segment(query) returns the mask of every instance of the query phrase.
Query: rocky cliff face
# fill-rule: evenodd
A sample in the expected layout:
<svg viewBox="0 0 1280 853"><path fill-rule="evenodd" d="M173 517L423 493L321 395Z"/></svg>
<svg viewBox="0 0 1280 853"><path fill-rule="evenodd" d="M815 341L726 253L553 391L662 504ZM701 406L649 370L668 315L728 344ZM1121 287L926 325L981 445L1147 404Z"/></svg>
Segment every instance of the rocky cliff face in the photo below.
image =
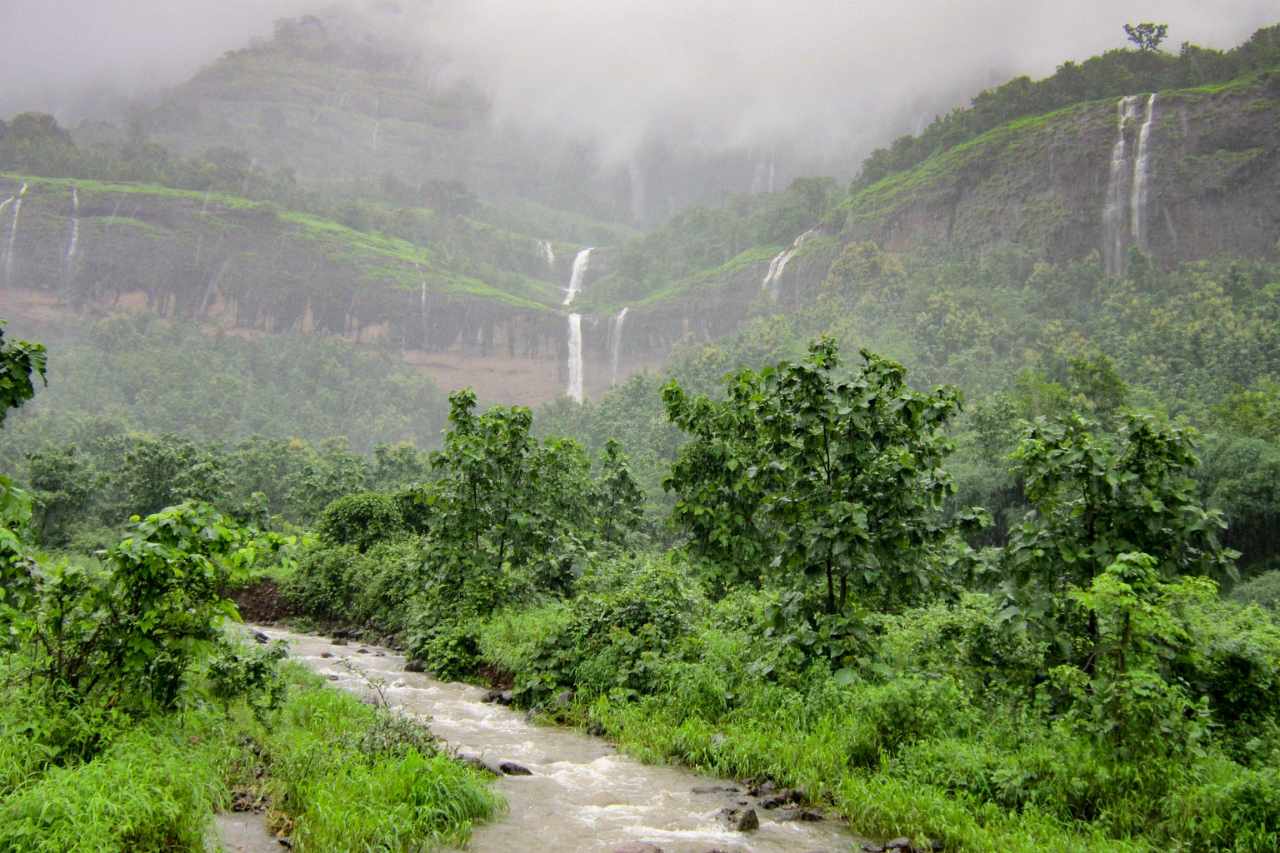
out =
<svg viewBox="0 0 1280 853"><path fill-rule="evenodd" d="M1050 115L1017 121L866 189L850 198L841 211L846 240L872 240L891 251L938 246L970 251L1000 245L1017 245L1053 263L1083 257L1107 244L1105 212L1113 178L1112 159L1122 138L1127 162L1122 170L1122 203L1129 207L1147 97L1140 97L1136 115L1120 127L1120 106L1113 101L1079 105ZM1260 258L1275 253L1280 225L1280 72L1263 78L1222 87L1166 93L1156 99L1147 142L1149 174L1142 214L1146 219L1144 249L1160 263L1171 264L1224 252ZM1134 245L1131 212L1121 210L1122 226L1131 230L1123 248Z"/></svg>
<svg viewBox="0 0 1280 853"><path fill-rule="evenodd" d="M396 347L448 389L470 383L491 401L539 403L564 393L569 379L568 311L581 312L584 389L590 398L638 370L659 366L682 339L709 341L733 331L754 313L795 310L810 302L846 246L869 239L890 250L977 252L1003 246L1055 263L1139 247L1165 266L1225 252L1248 257L1274 257L1280 247L1280 73L1220 87L1135 97L1127 108L1114 102L1085 104L1007 125L853 195L794 251L775 280L764 281L789 246L759 247L624 307L593 300L592 284L609 275L614 261L609 248L595 250L582 292L571 309L561 305L577 246L556 243L552 262L539 241L475 225L456 238L464 256L490 258L486 273L446 264L435 249L238 199L156 188L0 176L0 202L14 198L0 214L0 284L58 298L64 305L90 311L125 305L245 330L331 334ZM28 184L16 228L17 202L23 183Z"/></svg>
<svg viewBox="0 0 1280 853"><path fill-rule="evenodd" d="M20 301L55 302L68 311L148 310L166 316L197 320L238 332L329 334L399 348L409 360L437 373L442 385L473 384L490 398L536 402L554 395L553 383L540 378L553 372L561 351L558 270L541 259L536 242L509 240L490 253L500 260L507 253L516 270L501 271L492 284L446 265L432 249L378 234L356 231L337 223L237 198L153 187L0 175L0 203L12 198L0 215L0 302L11 312ZM519 267L542 272L543 279L520 274Z"/></svg>

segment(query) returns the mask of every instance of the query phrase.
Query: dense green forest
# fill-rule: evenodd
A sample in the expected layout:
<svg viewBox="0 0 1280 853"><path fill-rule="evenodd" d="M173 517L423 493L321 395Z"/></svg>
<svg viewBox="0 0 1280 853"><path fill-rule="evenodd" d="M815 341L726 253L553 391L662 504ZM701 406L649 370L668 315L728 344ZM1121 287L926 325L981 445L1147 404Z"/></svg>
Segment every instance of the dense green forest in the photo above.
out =
<svg viewBox="0 0 1280 853"><path fill-rule="evenodd" d="M1223 252L1186 262L1158 258L1136 240L1114 268L1097 249L1053 261L1029 245L885 247L832 228L856 194L1014 121L1085 101L1280 74L1280 27L1265 28L1236 50L1158 50L1163 30L1143 24L1129 49L1062 66L1044 82L1018 78L869 157L851 188L824 177L683 212L646 233L532 205L491 205L458 181L312 187L230 148L179 158L132 128L126 143L78 142L49 116L25 112L0 125L0 170L7 179L104 181L255 207L357 241L383 241L562 324L571 310L612 316L620 337L626 308L728 291L735 274L747 281L736 332L713 336L688 329L666 356L583 403L565 396L534 408L483 401L472 388L442 388L404 359L408 339L344 340L348 307L333 328L222 328L158 299L141 309L73 301L0 333L0 850L201 850L214 812L260 811L298 850L416 850L466 844L475 826L503 814L493 774L393 707L381 682L365 703L330 686L263 634L246 640L239 610L263 601L298 630L401 648L417 673L487 686L535 720L608 738L631 755L786 792L784 797L873 840L905 836L913 850L1278 850L1280 842L1280 243L1265 257ZM555 283L573 252L600 241L595 280L572 308ZM773 294L753 271L789 246L815 269ZM488 356L494 327L485 317L465 343ZM1260 163L1275 155L1274 139L1248 149ZM364 293L340 271L328 286ZM20 220L11 211L7 264ZM287 271L309 288L321 274Z"/></svg>

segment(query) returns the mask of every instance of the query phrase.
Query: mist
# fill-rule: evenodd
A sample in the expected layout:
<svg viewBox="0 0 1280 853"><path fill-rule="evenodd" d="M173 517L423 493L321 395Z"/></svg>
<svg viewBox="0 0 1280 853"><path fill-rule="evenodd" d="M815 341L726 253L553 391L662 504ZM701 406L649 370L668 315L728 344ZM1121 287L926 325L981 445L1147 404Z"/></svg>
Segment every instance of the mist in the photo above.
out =
<svg viewBox="0 0 1280 853"><path fill-rule="evenodd" d="M595 143L605 161L624 162L649 141L673 141L695 150L787 147L821 157L864 151L965 102L976 90L1019 74L1045 76L1063 61L1126 45L1121 24L1149 19L1170 24L1168 50L1185 41L1213 47L1231 47L1277 16L1273 0L1153 0L1060 2L995 0L966 8L946 0L901 0L891 3L856 0L700 0L659 4L648 0L424 0L397 3L349 0L341 5L375 26L416 41L437 61L444 56L443 80L476 83L492 97L496 121L539 132L552 131ZM227 50L270 35L273 19L333 6L316 0L189 0L180 4L150 0L7 0L0 12L0 114L29 108L50 111L69 121L91 114L109 94L136 99L180 82Z"/></svg>

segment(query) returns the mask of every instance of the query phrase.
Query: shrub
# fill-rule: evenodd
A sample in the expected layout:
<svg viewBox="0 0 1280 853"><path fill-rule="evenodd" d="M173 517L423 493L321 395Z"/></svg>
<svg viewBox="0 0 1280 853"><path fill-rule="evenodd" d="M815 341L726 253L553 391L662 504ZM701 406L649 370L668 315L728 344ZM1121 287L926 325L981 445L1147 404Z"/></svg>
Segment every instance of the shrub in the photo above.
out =
<svg viewBox="0 0 1280 853"><path fill-rule="evenodd" d="M316 524L316 531L319 538L330 545L351 545L362 553L378 542L393 538L405 529L404 521L395 497L377 492L363 492L338 498L325 507Z"/></svg>
<svg viewBox="0 0 1280 853"><path fill-rule="evenodd" d="M1231 598L1241 603L1247 604L1254 603L1268 610L1275 612L1280 611L1280 570L1273 570L1262 574L1244 583L1240 584L1232 591Z"/></svg>
<svg viewBox="0 0 1280 853"><path fill-rule="evenodd" d="M354 615L350 568L360 559L360 553L355 546L350 544L334 545L315 543L305 549L299 559L297 570L284 581L282 594L290 603L308 615L316 618L351 622Z"/></svg>

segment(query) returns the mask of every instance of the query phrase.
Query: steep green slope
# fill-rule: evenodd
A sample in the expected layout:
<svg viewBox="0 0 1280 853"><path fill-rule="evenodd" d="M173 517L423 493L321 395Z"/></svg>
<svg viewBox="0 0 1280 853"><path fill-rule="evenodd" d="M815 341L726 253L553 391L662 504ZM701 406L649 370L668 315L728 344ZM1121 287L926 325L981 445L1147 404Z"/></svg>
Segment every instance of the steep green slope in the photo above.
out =
<svg viewBox="0 0 1280 853"><path fill-rule="evenodd" d="M465 329L453 327L456 313L531 320L554 311L560 300L552 269L544 280L487 265L466 256L447 258L432 248L372 231L362 231L320 217L220 193L202 193L159 186L0 174L0 199L14 197L5 220L5 284L9 287L53 292L73 304L116 302L142 293L153 312L176 316L216 319L243 328L279 331L294 329L360 336L362 329L377 329L380 336L418 348L448 348ZM538 251L536 241L472 225L474 247L514 240L531 256ZM484 268L484 280L465 268Z"/></svg>

